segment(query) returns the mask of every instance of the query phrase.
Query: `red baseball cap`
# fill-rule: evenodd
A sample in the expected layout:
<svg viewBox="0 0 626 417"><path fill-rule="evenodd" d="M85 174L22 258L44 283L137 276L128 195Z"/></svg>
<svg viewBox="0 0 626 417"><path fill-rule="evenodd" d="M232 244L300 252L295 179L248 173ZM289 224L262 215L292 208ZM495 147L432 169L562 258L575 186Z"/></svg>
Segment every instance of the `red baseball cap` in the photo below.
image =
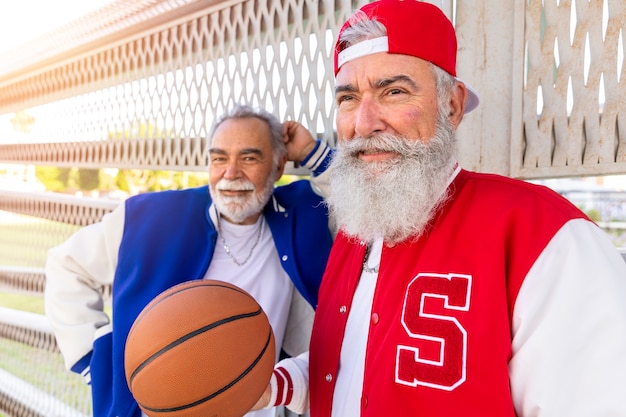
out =
<svg viewBox="0 0 626 417"><path fill-rule="evenodd" d="M339 33L338 40L343 32L357 22L365 20L377 20L387 28L387 36L362 41L347 48L338 41L335 46L334 57L334 70L335 76L343 64L354 59L371 54L381 52L409 55L426 60L441 68L465 84L468 94L465 105L465 114L478 107L479 97L476 91L466 83L456 77L456 64L457 42L455 30L451 22L437 6L417 0L381 0L365 5L344 23Z"/></svg>

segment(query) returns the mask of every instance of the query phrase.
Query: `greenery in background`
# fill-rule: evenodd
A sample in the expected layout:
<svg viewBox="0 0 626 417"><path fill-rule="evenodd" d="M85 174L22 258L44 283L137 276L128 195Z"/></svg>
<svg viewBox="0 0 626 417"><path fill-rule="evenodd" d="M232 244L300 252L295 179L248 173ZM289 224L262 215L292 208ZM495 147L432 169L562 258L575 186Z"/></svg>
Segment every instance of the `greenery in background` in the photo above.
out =
<svg viewBox="0 0 626 417"><path fill-rule="evenodd" d="M620 228L616 228L604 227L605 232L609 235L614 245L619 248L626 248L626 231ZM583 207L579 206L577 207L582 211L593 221L597 223L601 223L605 221L616 221L620 222L624 219L603 219L600 211L594 208L587 209Z"/></svg>
<svg viewBox="0 0 626 417"><path fill-rule="evenodd" d="M129 169L102 169L64 168L41 166L35 168L36 177L45 187L47 191L66 193L86 192L96 190L101 194L120 191L127 195L134 195L145 192L191 188L208 184L209 179L208 172L157 171ZM285 175L278 181L278 185L290 182L299 176Z"/></svg>
<svg viewBox="0 0 626 417"><path fill-rule="evenodd" d="M91 405L89 388L80 376L67 371L64 367L61 356L57 353L34 347L4 338L0 338L0 369L10 373L37 388L42 390L87 415L91 415ZM48 248L62 242L80 227L27 216L11 215L8 221L3 221L0 243L0 264L21 267L43 268ZM44 315L43 295L27 293L0 292L0 307Z"/></svg>
<svg viewBox="0 0 626 417"><path fill-rule="evenodd" d="M80 375L69 372L65 369L62 358L58 353L51 352L7 339L0 337L0 368L23 380L33 386L49 394L63 402L87 415L91 415L90 391L88 386Z"/></svg>
<svg viewBox="0 0 626 417"><path fill-rule="evenodd" d="M47 191L66 193L86 192L97 190L101 194L112 192L121 191L128 195L133 195L144 192L196 187L208 183L208 173L201 172L157 171L133 169L101 169L79 168L64 168L44 166L39 166L35 168L35 176L45 187Z"/></svg>
<svg viewBox="0 0 626 417"><path fill-rule="evenodd" d="M55 246L63 242L73 233L81 227L33 217L16 215L7 221L2 221L2 230L0 242L0 265L40 268L44 267L48 248Z"/></svg>
<svg viewBox="0 0 626 417"><path fill-rule="evenodd" d="M37 179L46 186L46 190L56 192L60 192L69 187L70 168L46 167L36 167L35 171Z"/></svg>
<svg viewBox="0 0 626 417"><path fill-rule="evenodd" d="M587 216L592 220L595 222L598 222L602 220L600 212L596 209L594 209L584 210L583 208L579 207L582 211L584 211Z"/></svg>
<svg viewBox="0 0 626 417"><path fill-rule="evenodd" d="M0 307L38 314L45 314L43 295L36 295L8 292L0 292ZM111 318L111 309L110 305L106 305L104 309L105 313Z"/></svg>
<svg viewBox="0 0 626 417"><path fill-rule="evenodd" d="M23 311L40 314L44 314L44 306L43 297L39 295L35 295L0 292L0 307L8 308Z"/></svg>
<svg viewBox="0 0 626 417"><path fill-rule="evenodd" d="M181 189L189 188L208 184L208 173L195 173L172 171L164 171L132 170L127 169L119 171L115 177L114 185L117 190L123 191L130 195L134 195L142 192Z"/></svg>
<svg viewBox="0 0 626 417"><path fill-rule="evenodd" d="M55 246L63 242L72 234L81 227L60 222L23 216L16 216L12 221L2 222L2 237L0 241L0 265L9 265L13 267L44 268L48 248ZM42 296L19 293L0 292L0 307L4 307L24 311L42 314L44 313Z"/></svg>

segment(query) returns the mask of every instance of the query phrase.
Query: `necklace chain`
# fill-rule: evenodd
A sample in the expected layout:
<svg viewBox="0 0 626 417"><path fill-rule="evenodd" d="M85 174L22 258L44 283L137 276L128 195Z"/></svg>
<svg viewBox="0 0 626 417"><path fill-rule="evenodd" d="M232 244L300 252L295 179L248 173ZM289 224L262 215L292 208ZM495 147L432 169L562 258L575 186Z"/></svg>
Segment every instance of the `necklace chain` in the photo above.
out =
<svg viewBox="0 0 626 417"><path fill-rule="evenodd" d="M375 265L374 267L370 267L368 264L370 253L370 245L367 245L365 253L362 267L364 272L369 273L378 273L379 269L379 264Z"/></svg>
<svg viewBox="0 0 626 417"><path fill-rule="evenodd" d="M220 222L222 218L218 217L217 226L217 230L222 242L222 245L225 251L237 266L242 266L248 262L251 258L254 251L260 240L264 224L264 219L261 215L261 222L258 228L258 231L255 242L253 244L247 256L243 261L239 261L231 252L222 232L221 233Z"/></svg>

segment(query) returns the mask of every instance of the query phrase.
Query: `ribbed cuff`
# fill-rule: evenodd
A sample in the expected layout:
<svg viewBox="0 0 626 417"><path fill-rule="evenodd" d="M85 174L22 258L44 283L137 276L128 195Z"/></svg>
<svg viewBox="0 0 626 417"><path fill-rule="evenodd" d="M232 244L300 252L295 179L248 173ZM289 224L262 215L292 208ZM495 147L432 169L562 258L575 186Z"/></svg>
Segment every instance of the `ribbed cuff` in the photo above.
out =
<svg viewBox="0 0 626 417"><path fill-rule="evenodd" d="M272 386L272 397L269 402L274 406L283 405L288 406L292 403L294 389L291 377L285 368L280 366L274 369L270 384L275 381L277 387Z"/></svg>
<svg viewBox="0 0 626 417"><path fill-rule="evenodd" d="M318 175L324 172L327 168L331 158L332 153L330 147L326 143L316 139L316 144L314 148L300 163L300 165L312 171L314 175Z"/></svg>
<svg viewBox="0 0 626 417"><path fill-rule="evenodd" d="M308 352L295 358L288 358L281 361L275 366L270 382L271 393L268 408L275 406L284 405L290 410L297 414L303 414L309 409L308 380Z"/></svg>

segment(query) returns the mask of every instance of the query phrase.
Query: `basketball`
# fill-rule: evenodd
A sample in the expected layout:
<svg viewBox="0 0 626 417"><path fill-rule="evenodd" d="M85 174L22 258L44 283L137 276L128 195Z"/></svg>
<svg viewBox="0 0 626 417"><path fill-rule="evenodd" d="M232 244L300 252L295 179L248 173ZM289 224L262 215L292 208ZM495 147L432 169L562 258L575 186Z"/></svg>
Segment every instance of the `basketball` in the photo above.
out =
<svg viewBox="0 0 626 417"><path fill-rule="evenodd" d="M131 392L142 410L150 417L241 417L255 404L269 384L275 360L275 341L267 316L253 297L240 288L225 282L210 280L195 280L182 283L163 292L149 303L137 317L128 335L125 350L125 367L126 379Z"/></svg>

